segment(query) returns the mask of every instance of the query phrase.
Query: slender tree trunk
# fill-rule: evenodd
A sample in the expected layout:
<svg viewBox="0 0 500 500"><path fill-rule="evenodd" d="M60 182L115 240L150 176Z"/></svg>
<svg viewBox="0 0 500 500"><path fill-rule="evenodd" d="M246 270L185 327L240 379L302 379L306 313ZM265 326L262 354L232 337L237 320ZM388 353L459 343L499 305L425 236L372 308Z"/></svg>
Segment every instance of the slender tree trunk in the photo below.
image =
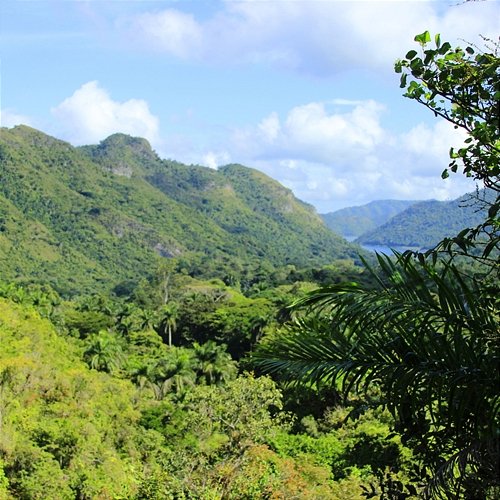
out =
<svg viewBox="0 0 500 500"><path fill-rule="evenodd" d="M165 278L164 285L164 290L163 303L164 305L168 303L169 297L169 284L171 273L168 273Z"/></svg>

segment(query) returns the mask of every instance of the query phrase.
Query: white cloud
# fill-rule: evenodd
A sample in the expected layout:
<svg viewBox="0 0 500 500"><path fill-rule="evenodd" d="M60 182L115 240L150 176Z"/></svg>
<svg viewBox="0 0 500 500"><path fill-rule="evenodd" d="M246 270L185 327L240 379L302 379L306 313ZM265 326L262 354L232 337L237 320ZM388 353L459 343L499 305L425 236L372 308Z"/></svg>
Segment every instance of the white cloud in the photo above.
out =
<svg viewBox="0 0 500 500"><path fill-rule="evenodd" d="M380 124L380 116L384 110L383 106L372 100L358 101L346 111L347 101L343 101L341 110L324 102L313 102L292 108L282 121L275 111L262 120L255 129L235 130L231 143L244 155L252 154L258 157L262 154L283 159L293 158L313 162L327 163L344 158L362 158L378 144L384 141L386 134Z"/></svg>
<svg viewBox="0 0 500 500"><path fill-rule="evenodd" d="M424 176L429 175L433 176L435 173L433 166L437 163L442 164L442 159L447 159L449 154L450 146L455 148L463 146L463 141L467 138L467 134L461 129L455 129L453 125L446 121L442 120L436 121L432 127L422 123L415 126L408 132L401 134L399 143L402 147L402 149L415 158L412 172Z"/></svg>
<svg viewBox="0 0 500 500"><path fill-rule="evenodd" d="M59 136L77 145L95 143L114 133L119 132L147 138L154 146L158 142L159 119L150 112L147 101L137 99L133 99L123 102L114 101L104 89L100 87L97 81L91 81L83 85L69 97L51 110L58 122Z"/></svg>
<svg viewBox="0 0 500 500"><path fill-rule="evenodd" d="M414 45L413 36L427 29L434 33L439 32L453 43L463 39L474 42L480 34L494 38L498 36L498 20L500 12L497 2L468 2L464 4L429 2L360 1L356 2L322 1L276 1L271 2L249 1L226 1L212 17L202 20L174 9L141 14L128 24L137 37L156 49L178 57L199 59L208 62L263 62L317 75L328 75L354 67L371 68L392 68L393 61Z"/></svg>
<svg viewBox="0 0 500 500"><path fill-rule="evenodd" d="M333 157L351 155L353 150L360 154L371 149L383 139L383 131L379 123L379 117L384 107L373 101L367 101L355 106L349 113L328 112L325 103L312 103L294 108L289 112L285 122L286 140L290 148L294 149L301 155L309 155L313 153L316 160L328 161Z"/></svg>
<svg viewBox="0 0 500 500"><path fill-rule="evenodd" d="M262 120L258 126L259 130L260 130L265 141L270 143L274 142L277 138L279 134L281 126L279 120L277 113L273 112L267 117Z"/></svg>
<svg viewBox="0 0 500 500"><path fill-rule="evenodd" d="M226 151L210 151L203 155L202 159L201 164L210 167L208 168L216 169L220 166L226 164L230 162L230 154Z"/></svg>
<svg viewBox="0 0 500 500"><path fill-rule="evenodd" d="M32 119L28 116L17 113L8 109L2 109L0 112L0 127L11 127L22 124L30 126L34 125L33 124Z"/></svg>
<svg viewBox="0 0 500 500"><path fill-rule="evenodd" d="M146 42L154 47L178 57L185 57L192 56L198 53L201 47L202 39L201 28L192 15L188 14L172 9L168 9L161 12L140 14L134 23L136 31L142 34Z"/></svg>

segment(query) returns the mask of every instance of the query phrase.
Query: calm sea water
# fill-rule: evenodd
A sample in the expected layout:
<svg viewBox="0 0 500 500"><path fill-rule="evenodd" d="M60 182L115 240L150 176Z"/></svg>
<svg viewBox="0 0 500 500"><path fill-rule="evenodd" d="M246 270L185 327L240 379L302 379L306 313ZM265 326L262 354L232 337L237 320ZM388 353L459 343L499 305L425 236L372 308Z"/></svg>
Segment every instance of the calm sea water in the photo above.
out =
<svg viewBox="0 0 500 500"><path fill-rule="evenodd" d="M383 245L377 245L361 244L360 246L367 250L375 253L376 252L387 255L393 255L393 250L402 253L407 250L413 250L415 251L420 249L414 247L400 246L395 245L391 247ZM343 236L346 240L351 242L356 239L356 236Z"/></svg>
<svg viewBox="0 0 500 500"><path fill-rule="evenodd" d="M390 247L381 245L360 245L365 249L370 251L388 255L393 255L393 252ZM400 250L397 248L394 249L397 251L403 251L405 250Z"/></svg>

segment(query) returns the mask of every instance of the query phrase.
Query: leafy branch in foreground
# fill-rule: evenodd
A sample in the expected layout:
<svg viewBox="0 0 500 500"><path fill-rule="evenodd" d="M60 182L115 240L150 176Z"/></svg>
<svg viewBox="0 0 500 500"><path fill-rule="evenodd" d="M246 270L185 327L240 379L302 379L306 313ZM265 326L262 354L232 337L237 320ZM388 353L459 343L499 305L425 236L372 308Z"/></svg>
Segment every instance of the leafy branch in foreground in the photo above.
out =
<svg viewBox="0 0 500 500"><path fill-rule="evenodd" d="M396 263L385 256L378 256L380 271L368 268L379 285L374 290L351 282L313 291L294 306L309 313L275 338L262 344L254 356L256 364L265 371L293 381L340 385L345 396L354 392L367 391L375 385L382 389L383 401L396 419L397 429L435 474L434 482L429 486L439 493L484 489L485 494L497 480L495 466L499 458L499 442L496 434L500 405L498 364L499 354L499 289L486 289L476 282L465 280L455 266L447 264L437 268L430 264L400 257ZM474 477L481 477L481 485L476 484Z"/></svg>
<svg viewBox="0 0 500 500"><path fill-rule="evenodd" d="M434 39L434 47L431 47L431 35L426 31L415 37L415 41L420 45L421 53L411 49L404 58L396 62L395 71L401 74L401 87L406 89L405 96L418 102L466 133L467 137L460 148L451 148L449 169L443 170L442 177L447 179L450 170L456 173L461 166L465 175L479 181L496 193L495 199L489 202L488 216L484 222L475 228L465 228L456 237L443 240L437 247L425 254L432 257L437 252L445 252L449 255L460 254L470 256L483 261L498 271L498 267L494 260L498 258L500 250L500 226L498 215L500 208L500 104L500 69L499 42L485 40L486 47L484 51L472 46L452 48L449 42L442 42L438 34Z"/></svg>
<svg viewBox="0 0 500 500"><path fill-rule="evenodd" d="M416 36L414 40L420 44L422 51L421 58L416 50L410 50L403 59L396 62L395 69L397 73L401 73L401 87L406 89L405 96L415 100L454 125L466 131L468 135L464 146L458 149L451 148L450 155L452 160L449 166L452 172L456 172L462 163L465 174L483 182L487 186L499 191L500 187L499 179L500 167L498 161L500 153L500 59L498 55L498 43L488 52L478 51L473 46L452 48L449 42L442 43L439 35L435 35L435 48L430 47L431 38L428 31ZM446 169L443 173L443 178L449 177Z"/></svg>

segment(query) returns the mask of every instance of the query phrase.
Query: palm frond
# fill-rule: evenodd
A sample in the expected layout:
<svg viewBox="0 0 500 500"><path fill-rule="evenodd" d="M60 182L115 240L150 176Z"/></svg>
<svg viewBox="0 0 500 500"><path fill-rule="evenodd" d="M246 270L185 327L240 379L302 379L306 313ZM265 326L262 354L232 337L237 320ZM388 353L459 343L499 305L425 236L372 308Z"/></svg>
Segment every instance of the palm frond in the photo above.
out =
<svg viewBox="0 0 500 500"><path fill-rule="evenodd" d="M465 485L469 491L470 490L479 492L482 488L480 483L489 483L486 493L497 491L500 486L500 479L498 475L497 465L495 461L495 453L498 457L498 450L489 450L483 443L473 442L468 446L451 455L437 470L432 478L427 485L423 492L424 498L444 498L449 499L462 498L460 495ZM490 461L484 460L485 456L491 457Z"/></svg>
<svg viewBox="0 0 500 500"><path fill-rule="evenodd" d="M454 449L463 451L470 442L486 443L497 429L500 403L498 363L499 357L498 333L499 329L498 290L464 278L456 267L449 263L432 264L400 257L395 261L385 256L378 256L378 270L367 267L377 280L377 288L371 289L351 282L319 289L297 302L294 307L303 314L279 334L273 341L262 344L254 356L255 363L266 372L278 375L285 380L329 384L342 389L345 396L351 391L368 390L374 383L380 386L389 408L404 428L414 427L418 418L441 430L439 435Z"/></svg>

